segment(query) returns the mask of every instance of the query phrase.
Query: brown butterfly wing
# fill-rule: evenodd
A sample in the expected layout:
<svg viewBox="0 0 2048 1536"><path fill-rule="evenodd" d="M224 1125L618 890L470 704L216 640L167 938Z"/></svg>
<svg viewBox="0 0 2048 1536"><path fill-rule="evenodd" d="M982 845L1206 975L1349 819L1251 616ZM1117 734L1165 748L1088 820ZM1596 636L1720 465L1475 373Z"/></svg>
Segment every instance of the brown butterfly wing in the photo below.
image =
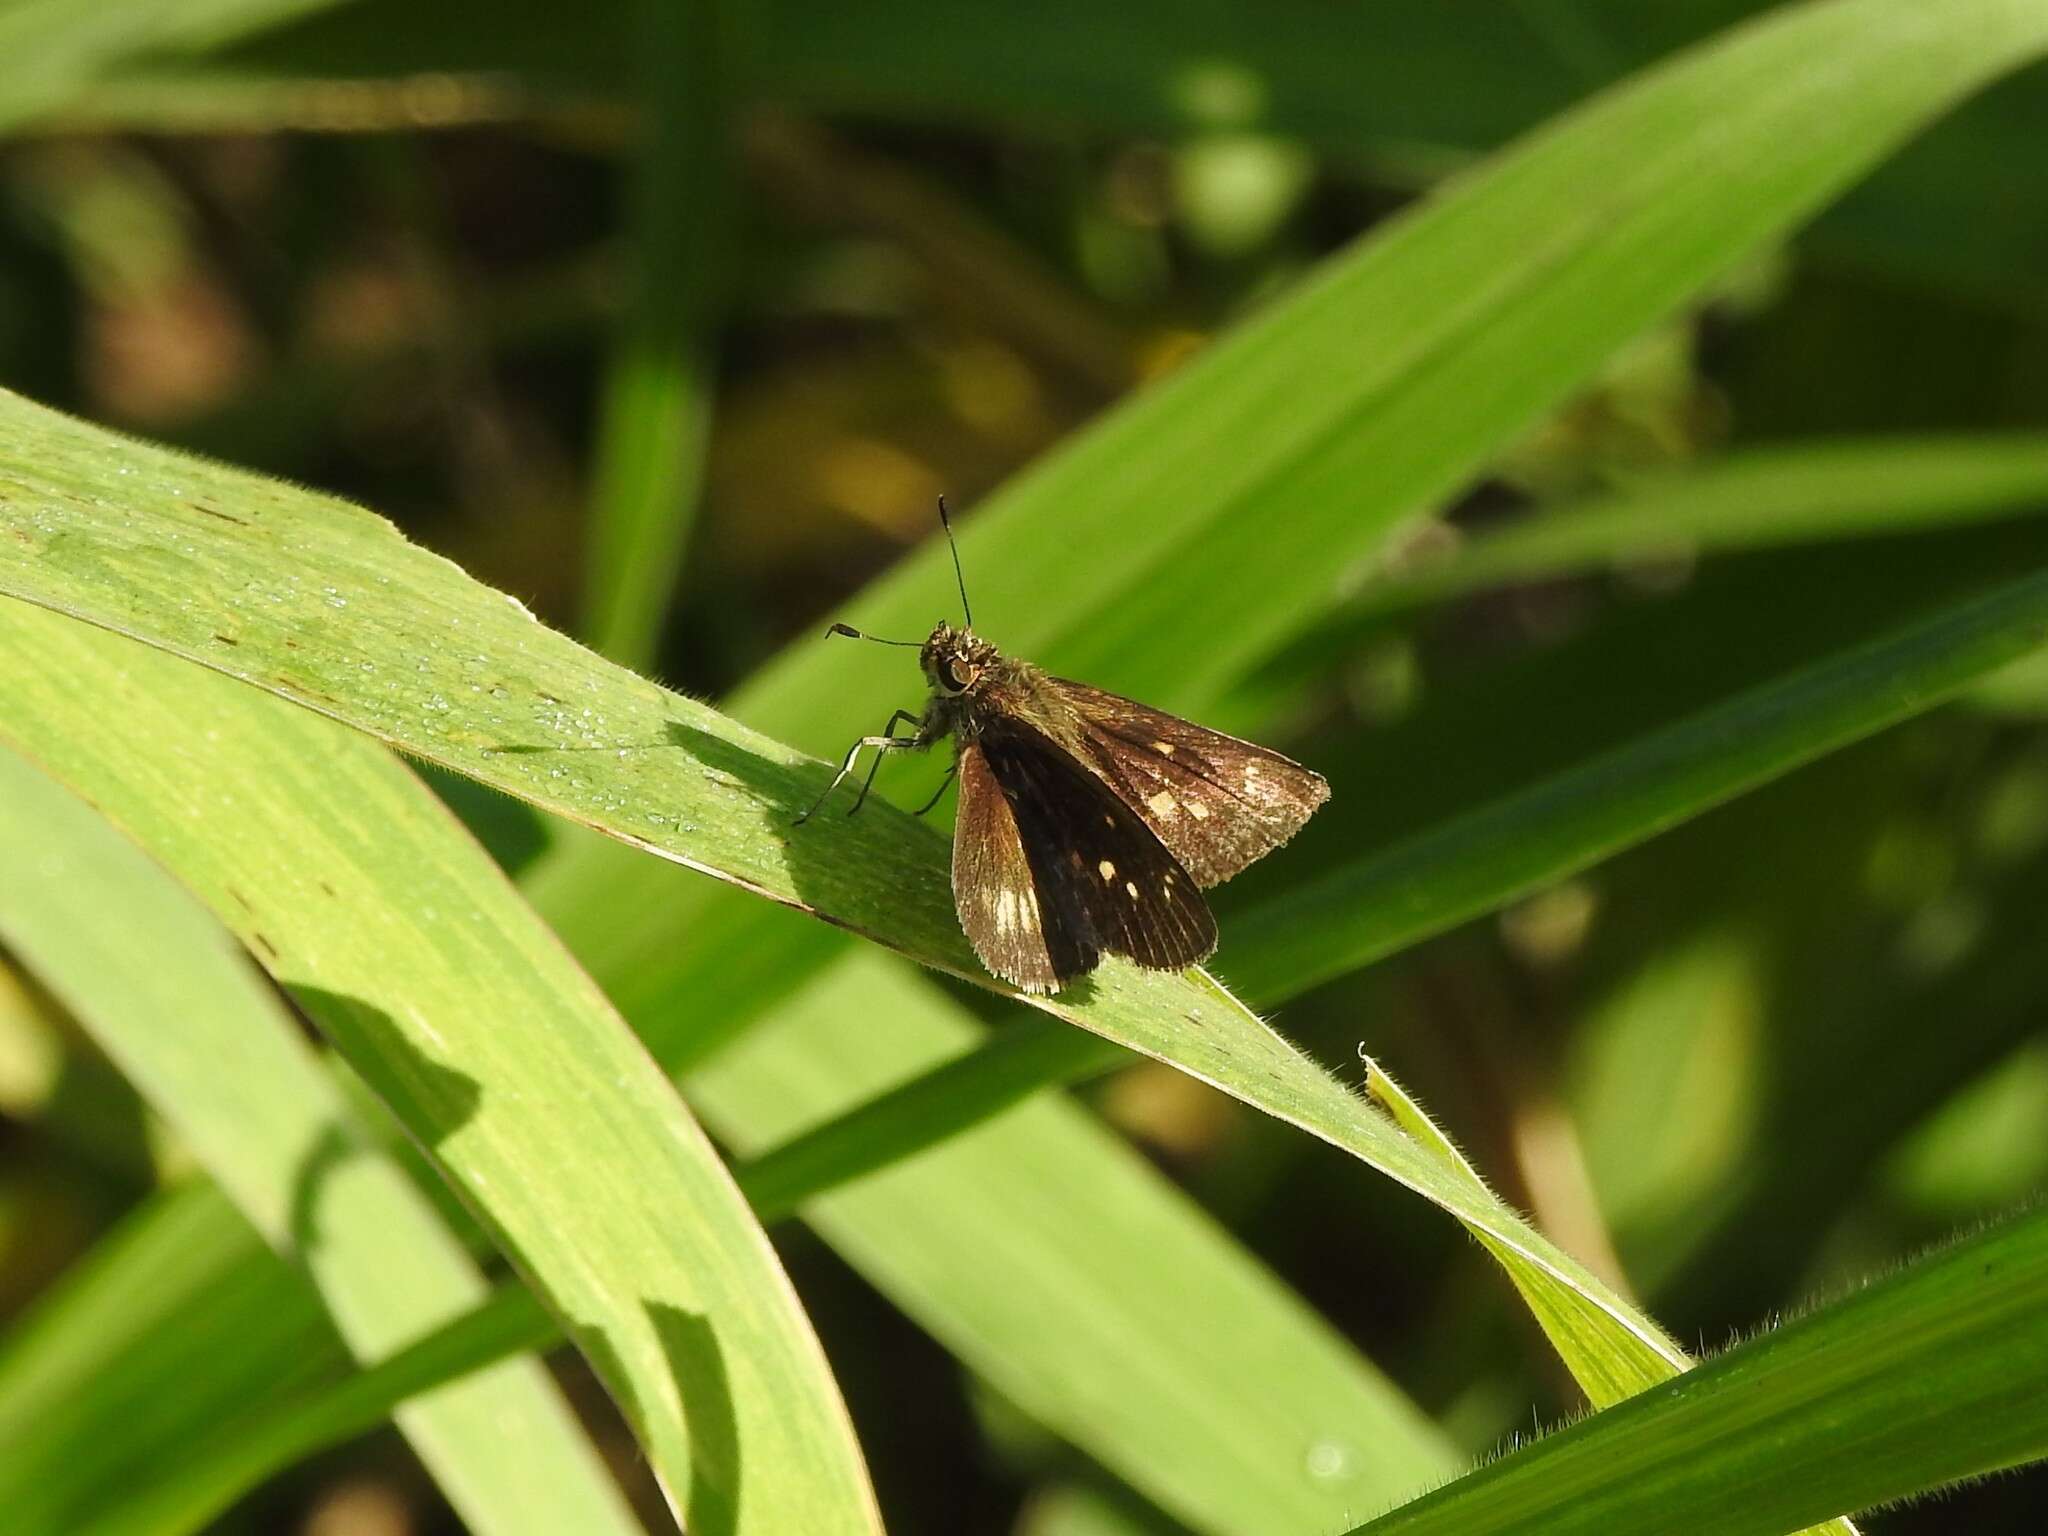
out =
<svg viewBox="0 0 2048 1536"><path fill-rule="evenodd" d="M1214 951L1218 931L1195 880L1137 814L1118 800L1103 782L1029 727L997 718L960 755L961 796L955 836L954 883L957 908L974 949L993 973L1029 991L1053 990L1095 967L1103 950L1122 954L1149 968L1180 969L1199 962ZM1018 879L1020 863L1029 883Z"/></svg>
<svg viewBox="0 0 2048 1536"><path fill-rule="evenodd" d="M1047 676L1044 681L1071 712L1075 751L1086 751L1088 765L1135 809L1148 827L1204 888L1220 883L1288 840L1329 797L1323 777L1264 747L1217 732L1085 684Z"/></svg>
<svg viewBox="0 0 2048 1536"><path fill-rule="evenodd" d="M957 913L976 954L993 974L1029 992L1050 992L1070 977L1093 969L1100 955L1082 944L1040 897L1015 814L979 743L968 743L958 753L958 794L951 875Z"/></svg>

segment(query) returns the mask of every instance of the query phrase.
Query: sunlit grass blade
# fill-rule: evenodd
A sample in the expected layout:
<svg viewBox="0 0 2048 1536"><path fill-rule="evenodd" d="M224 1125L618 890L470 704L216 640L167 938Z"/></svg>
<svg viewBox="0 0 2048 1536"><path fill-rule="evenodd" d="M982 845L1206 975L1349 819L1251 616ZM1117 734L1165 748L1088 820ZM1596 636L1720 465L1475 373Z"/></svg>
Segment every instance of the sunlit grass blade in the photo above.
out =
<svg viewBox="0 0 2048 1536"><path fill-rule="evenodd" d="M0 614L14 659L0 719L8 736L140 842L243 939L407 1125L555 1311L615 1395L675 1502L701 1528L873 1531L877 1521L860 1458L818 1348L766 1241L671 1089L598 994L436 800L382 749L311 715L71 622L10 602Z"/></svg>
<svg viewBox="0 0 2048 1536"><path fill-rule="evenodd" d="M479 1302L487 1288L477 1269L397 1166L362 1144L349 1125L340 1094L287 1013L228 934L197 902L84 803L0 745L0 864L15 872L0 888L0 940L58 996L177 1130L271 1244L313 1273L338 1326L359 1358L374 1358ZM398 1419L453 1504L479 1533L640 1530L548 1377L531 1362L511 1362L402 1411Z"/></svg>
<svg viewBox="0 0 2048 1536"><path fill-rule="evenodd" d="M1524 1448L1359 1529L1359 1536L1481 1536L1538 1530L1558 1536L1654 1536L1680 1524L1705 1536L1773 1536L1833 1508L1865 1508L2048 1455L2048 1214L2037 1211L1966 1239L1634 1398Z"/></svg>

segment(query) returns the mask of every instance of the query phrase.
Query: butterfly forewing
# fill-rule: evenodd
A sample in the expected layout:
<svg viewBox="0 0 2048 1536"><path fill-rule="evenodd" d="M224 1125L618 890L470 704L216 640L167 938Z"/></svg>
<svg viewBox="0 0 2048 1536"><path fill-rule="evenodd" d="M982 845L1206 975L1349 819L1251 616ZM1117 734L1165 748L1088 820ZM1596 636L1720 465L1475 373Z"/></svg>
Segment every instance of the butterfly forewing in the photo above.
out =
<svg viewBox="0 0 2048 1536"><path fill-rule="evenodd" d="M1093 966L1100 950L1121 953L1151 968L1178 969L1198 962L1214 951L1216 925L1194 879L1137 815L1095 777L1032 730L1003 718L989 723L963 755L961 814L968 815L965 758L976 755L1006 802L1030 877L1041 943L1058 985ZM992 952L1014 964L1004 945L1013 944L1018 925L1014 914L1008 931L1000 924L1007 910L979 900L986 937L967 929L986 962ZM1033 983L990 964L1024 987Z"/></svg>
<svg viewBox="0 0 2048 1536"><path fill-rule="evenodd" d="M1092 969L1099 957L1042 899L1015 813L979 743L967 743L958 753L958 798L952 862L952 884L961 924L982 963L994 974L1029 992L1052 991L1071 977Z"/></svg>
<svg viewBox="0 0 2048 1536"><path fill-rule="evenodd" d="M1128 804L1204 888L1219 883L1288 840L1329 796L1324 778L1277 753L1084 684L1046 676L1045 684L1069 717L1060 733L1071 738L1070 748Z"/></svg>

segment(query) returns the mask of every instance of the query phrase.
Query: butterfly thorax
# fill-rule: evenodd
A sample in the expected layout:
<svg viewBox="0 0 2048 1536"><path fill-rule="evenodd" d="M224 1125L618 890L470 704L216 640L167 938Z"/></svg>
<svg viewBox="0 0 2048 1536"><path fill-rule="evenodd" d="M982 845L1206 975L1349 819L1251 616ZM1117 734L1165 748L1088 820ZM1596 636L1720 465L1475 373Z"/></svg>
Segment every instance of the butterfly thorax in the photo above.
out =
<svg viewBox="0 0 2048 1536"><path fill-rule="evenodd" d="M1020 696L1028 694L1037 669L1003 656L996 646L965 628L957 628L943 621L936 626L920 650L920 662L931 690L924 721L924 735L933 738L953 733L964 743L976 737L990 709L1014 708Z"/></svg>

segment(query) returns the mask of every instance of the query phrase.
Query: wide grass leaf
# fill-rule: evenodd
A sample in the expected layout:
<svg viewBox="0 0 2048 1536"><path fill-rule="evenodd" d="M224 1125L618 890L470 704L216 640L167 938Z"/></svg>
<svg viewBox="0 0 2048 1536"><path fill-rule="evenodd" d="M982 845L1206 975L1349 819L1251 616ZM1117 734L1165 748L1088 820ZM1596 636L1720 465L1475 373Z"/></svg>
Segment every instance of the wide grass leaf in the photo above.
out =
<svg viewBox="0 0 2048 1536"><path fill-rule="evenodd" d="M677 1508L696 1529L872 1531L877 1521L863 1466L817 1345L765 1238L672 1089L598 993L434 797L381 747L319 718L73 622L10 602L0 612L10 656L0 730L134 837L238 934L420 1141L568 1329L619 1402Z"/></svg>
<svg viewBox="0 0 2048 1536"><path fill-rule="evenodd" d="M16 873L0 887L0 940L62 1002L160 1111L276 1249L309 1269L357 1358L373 1359L479 1302L488 1287L470 1259L401 1170L354 1135L339 1091L292 1018L228 933L183 889L90 808L5 746L0 746L0 864ZM550 1380L534 1361L512 1362L405 1408L398 1420L456 1508L478 1533L638 1532L639 1528ZM13 1529L70 1533L111 1528L71 1516L48 1528L25 1524L17 1508Z"/></svg>

